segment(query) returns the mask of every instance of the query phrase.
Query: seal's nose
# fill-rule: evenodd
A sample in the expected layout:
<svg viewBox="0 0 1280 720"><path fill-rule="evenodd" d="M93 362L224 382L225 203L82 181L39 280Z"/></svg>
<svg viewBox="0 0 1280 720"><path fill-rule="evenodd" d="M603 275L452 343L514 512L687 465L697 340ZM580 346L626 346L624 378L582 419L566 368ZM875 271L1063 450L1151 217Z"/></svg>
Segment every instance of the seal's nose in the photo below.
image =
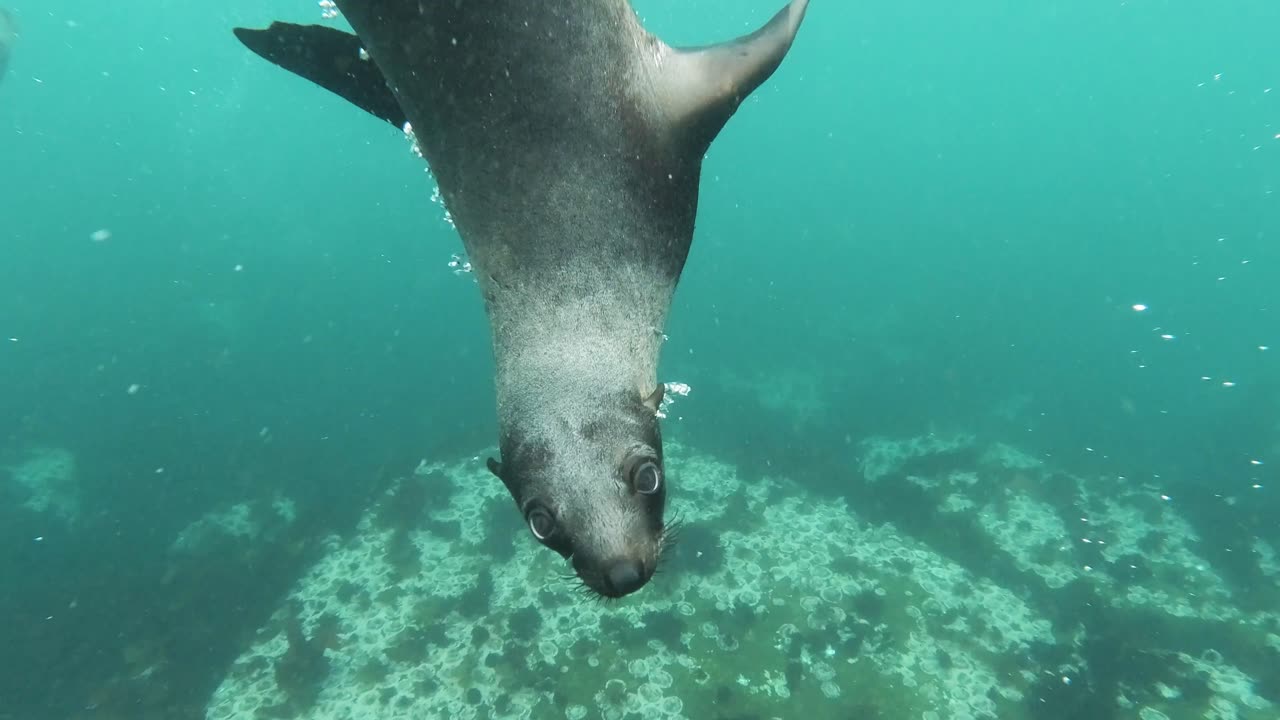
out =
<svg viewBox="0 0 1280 720"><path fill-rule="evenodd" d="M605 574L605 581L610 594L617 598L638 590L645 582L643 566L639 561L630 559L621 559L613 563L607 570Z"/></svg>

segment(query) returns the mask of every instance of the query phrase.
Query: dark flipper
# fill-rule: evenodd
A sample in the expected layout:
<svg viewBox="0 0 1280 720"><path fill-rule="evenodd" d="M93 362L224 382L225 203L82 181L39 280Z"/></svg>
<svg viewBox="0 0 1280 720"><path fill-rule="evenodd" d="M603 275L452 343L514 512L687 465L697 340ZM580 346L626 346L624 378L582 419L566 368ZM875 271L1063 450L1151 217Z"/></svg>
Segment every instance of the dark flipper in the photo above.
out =
<svg viewBox="0 0 1280 720"><path fill-rule="evenodd" d="M267 30L234 28L235 35L245 46L265 59L334 93L373 115L386 121L399 129L405 126L407 119L378 66L362 55L362 42L354 35L324 26L273 22Z"/></svg>
<svg viewBox="0 0 1280 720"><path fill-rule="evenodd" d="M747 96L769 78L779 66L790 48L808 7L809 0L792 0L764 26L750 34L728 42L701 48L675 49L658 84L669 121L688 130L695 154L701 155Z"/></svg>

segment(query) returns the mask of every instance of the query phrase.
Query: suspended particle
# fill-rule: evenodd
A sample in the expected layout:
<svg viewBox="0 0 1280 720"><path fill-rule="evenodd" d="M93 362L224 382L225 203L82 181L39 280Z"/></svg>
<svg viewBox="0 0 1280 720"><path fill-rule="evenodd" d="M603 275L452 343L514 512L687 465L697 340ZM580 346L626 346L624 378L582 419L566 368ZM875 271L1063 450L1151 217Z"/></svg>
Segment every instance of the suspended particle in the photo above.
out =
<svg viewBox="0 0 1280 720"><path fill-rule="evenodd" d="M455 275L465 274L473 272L473 265L464 256L454 253L447 265Z"/></svg>

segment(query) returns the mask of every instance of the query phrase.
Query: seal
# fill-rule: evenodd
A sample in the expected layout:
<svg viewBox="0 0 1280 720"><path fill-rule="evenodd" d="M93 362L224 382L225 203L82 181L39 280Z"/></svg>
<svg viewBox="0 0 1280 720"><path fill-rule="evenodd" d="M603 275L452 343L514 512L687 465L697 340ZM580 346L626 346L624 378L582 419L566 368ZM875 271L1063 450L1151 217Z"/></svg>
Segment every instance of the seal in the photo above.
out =
<svg viewBox="0 0 1280 720"><path fill-rule="evenodd" d="M235 29L240 40L259 55L326 88L397 127L410 128L438 184L474 268L492 330L501 462L490 458L488 468L505 484L536 539L569 560L586 589L612 599L636 591L649 581L672 534L664 520L667 480L657 413L664 394L656 373L666 316L692 242L702 159L713 139L745 98L779 67L805 14L809 0L793 0L756 32L721 45L676 49L644 30L627 0L335 0L356 35L325 27L275 23L265 30Z"/></svg>
<svg viewBox="0 0 1280 720"><path fill-rule="evenodd" d="M12 47L16 43L18 36L17 24L12 14L4 8L0 8L0 81L4 78L7 69Z"/></svg>

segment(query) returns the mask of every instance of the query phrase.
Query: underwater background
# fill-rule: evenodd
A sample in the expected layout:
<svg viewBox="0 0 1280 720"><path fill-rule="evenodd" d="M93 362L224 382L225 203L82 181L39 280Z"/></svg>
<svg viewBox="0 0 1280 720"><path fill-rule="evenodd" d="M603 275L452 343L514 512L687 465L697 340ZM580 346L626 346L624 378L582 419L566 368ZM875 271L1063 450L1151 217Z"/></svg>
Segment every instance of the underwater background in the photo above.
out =
<svg viewBox="0 0 1280 720"><path fill-rule="evenodd" d="M698 230L670 319L659 379L692 387L666 410L672 510L687 523L674 557L646 589L615 604L583 603L554 555L536 547L504 490L482 467L496 439L489 336L476 284L448 264L462 248L404 135L244 50L230 29L284 20L344 26L310 0L108 3L75 0L5 0L19 28L0 98L0 720L83 718L880 718L1280 718L1280 197L1280 59L1273 44L1280 6L1259 0L1216 3L1154 1L813 3L791 54L714 143L704 167ZM646 26L672 44L706 44L751 31L777 10L778 0L637 1Z"/></svg>

